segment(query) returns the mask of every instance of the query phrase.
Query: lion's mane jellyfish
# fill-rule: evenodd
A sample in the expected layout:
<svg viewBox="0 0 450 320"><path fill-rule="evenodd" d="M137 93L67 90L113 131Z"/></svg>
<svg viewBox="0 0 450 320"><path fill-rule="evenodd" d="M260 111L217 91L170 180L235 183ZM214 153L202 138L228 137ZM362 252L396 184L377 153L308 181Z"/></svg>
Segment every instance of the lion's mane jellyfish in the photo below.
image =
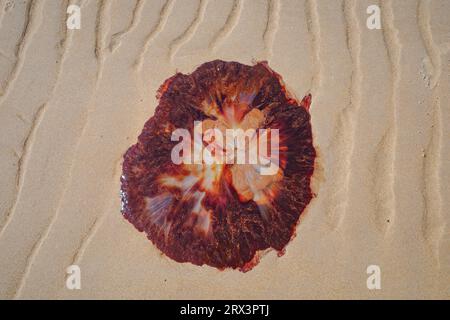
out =
<svg viewBox="0 0 450 320"><path fill-rule="evenodd" d="M164 254L178 262L190 262L197 265L207 265L221 269L230 268L247 271L257 264L262 253L269 249L274 249L281 253L294 234L300 216L312 198L311 183L316 154L313 144L309 110L311 95L306 96L299 104L285 89L280 75L276 73L263 61L253 66L216 60L202 65L189 75L178 73L165 81L158 91L159 102L154 115L146 123L136 143L125 153L121 181L122 209L123 216L150 239ZM267 165L258 156L257 163L249 161L251 149L245 155L245 163L233 161L236 149L235 137L226 140L228 130L254 133L245 137L245 147L257 146L257 151L265 147L261 144L252 144L251 140L272 142L277 131L276 152L267 146L266 158L275 170L271 174L261 175L262 168ZM184 129L189 135L185 139L181 152L184 162L173 161L174 148L180 147L181 137L173 137L177 129ZM201 158L208 145L216 145L209 151L213 158L222 154L224 161L193 161L197 156ZM218 133L214 138L205 139L206 131ZM200 132L200 143L193 138ZM225 142L218 138L222 132Z"/></svg>

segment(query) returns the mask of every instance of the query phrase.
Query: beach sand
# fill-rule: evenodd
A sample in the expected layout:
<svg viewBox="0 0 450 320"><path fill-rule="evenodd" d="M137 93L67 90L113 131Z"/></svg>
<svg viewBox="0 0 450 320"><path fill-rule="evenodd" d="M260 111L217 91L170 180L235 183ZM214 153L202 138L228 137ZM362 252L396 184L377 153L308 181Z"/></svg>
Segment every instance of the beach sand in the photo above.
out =
<svg viewBox="0 0 450 320"><path fill-rule="evenodd" d="M238 0L58 1L48 0L24 1L0 0L0 261L0 298L93 299L105 298L158 299L243 299L390 298L411 299L450 298L450 0L318 0ZM282 257L270 251L258 265L248 273L176 263L161 254L149 241L121 216L119 194L122 156L138 135L157 105L156 92L164 80L177 72L189 73L202 63L215 59L232 60L247 64L264 60L282 76L291 93L300 99L309 92L314 96L311 108L314 143L320 155L314 180L317 197L310 203ZM69 290L66 286L67 266L78 265L81 271L81 290ZM81 6L81 29L67 30L67 5ZM367 28L367 6L375 4L381 8L381 29ZM371 264L380 267L382 288L369 290L367 284Z"/></svg>

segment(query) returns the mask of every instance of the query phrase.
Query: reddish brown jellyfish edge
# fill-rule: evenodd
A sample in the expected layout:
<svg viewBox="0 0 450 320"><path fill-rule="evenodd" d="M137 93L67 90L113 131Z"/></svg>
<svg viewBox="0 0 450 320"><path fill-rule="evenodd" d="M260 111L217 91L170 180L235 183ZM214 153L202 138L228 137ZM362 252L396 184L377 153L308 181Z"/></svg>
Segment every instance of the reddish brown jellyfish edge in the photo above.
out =
<svg viewBox="0 0 450 320"><path fill-rule="evenodd" d="M203 64L189 75L178 73L164 82L157 94L159 102L154 115L146 123L136 143L125 153L121 181L122 214L137 230L145 232L147 236L165 255L178 262L188 262L198 265L207 265L221 269L230 268L248 271L257 264L262 253L269 249L275 249L281 254L293 236L300 216L312 198L311 183L316 155L313 143L309 110L312 95L308 95L299 103L289 95L279 74L270 69L266 62L260 62L253 66L217 60ZM275 175L260 175L257 166L249 164L175 164L171 157L172 150L180 142L171 140L172 134L176 128L187 129L194 137L195 121L201 121L203 128L216 128L223 130L230 128L278 129L279 137L278 169Z"/></svg>

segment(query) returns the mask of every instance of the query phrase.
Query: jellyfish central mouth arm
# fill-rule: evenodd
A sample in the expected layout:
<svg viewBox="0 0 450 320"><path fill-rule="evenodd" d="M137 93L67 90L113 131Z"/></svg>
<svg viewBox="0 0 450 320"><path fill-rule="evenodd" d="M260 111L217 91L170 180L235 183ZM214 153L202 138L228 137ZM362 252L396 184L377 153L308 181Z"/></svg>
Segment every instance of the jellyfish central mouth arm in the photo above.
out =
<svg viewBox="0 0 450 320"><path fill-rule="evenodd" d="M279 130L262 128L258 129L261 125L265 117L263 113L259 109L254 109L240 117L240 121L224 121L223 118L215 120L208 119L203 121L194 121L193 130L193 140L189 129L178 128L173 131L170 139L179 143L172 148L171 157L173 164L205 164L209 165L214 164L251 164L260 166L259 172L263 175L274 175L278 172L279 160ZM270 148L270 157L268 152Z"/></svg>
<svg viewBox="0 0 450 320"><path fill-rule="evenodd" d="M279 134L278 129L254 129L261 126L265 118L264 113L257 109L253 109L230 124L230 120L223 120L224 116L214 120L195 121L193 128L194 139L192 139L189 129L178 129L174 130L171 137L172 141L180 141L172 150L171 157L173 162L178 165L183 165L189 173L188 177L196 177L198 188L203 191L211 193L218 194L222 182L227 183L233 187L238 194L241 201L257 200L262 198L260 192L274 182L279 181L282 175L279 165ZM186 178L178 177L179 184L183 185ZM268 141L270 145L270 156L268 152ZM228 177L227 181L220 181L224 177ZM225 169L228 174L224 174Z"/></svg>

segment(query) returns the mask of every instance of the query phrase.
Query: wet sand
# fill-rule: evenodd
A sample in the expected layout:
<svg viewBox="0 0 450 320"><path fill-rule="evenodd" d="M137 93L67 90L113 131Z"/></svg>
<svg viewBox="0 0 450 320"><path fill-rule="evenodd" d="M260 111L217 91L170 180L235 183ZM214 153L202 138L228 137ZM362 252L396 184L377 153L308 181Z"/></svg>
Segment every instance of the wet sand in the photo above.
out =
<svg viewBox="0 0 450 320"><path fill-rule="evenodd" d="M303 0L243 0L54 1L50 0L22 1L0 0L0 224L0 298L50 298L63 299L86 298L210 299L393 298L450 298L450 82L450 1L440 0L361 1ZM120 214L119 180L123 153L135 142L146 120L152 115L157 104L156 92L161 83L177 71L188 73L203 63L215 59L232 60L247 64L265 59L281 75L292 93L299 99L311 91L313 97L311 109L314 142L320 154L320 184L315 198L302 217L295 236L280 259L274 251L266 255L258 266L246 273L177 263L164 256ZM81 268L81 290L68 290L65 284L66 268L74 263ZM373 3L381 7L381 30L366 28L366 8ZM81 30L68 30L66 7L70 4L81 5ZM381 290L369 290L366 285L368 265L379 265L381 272Z"/></svg>

